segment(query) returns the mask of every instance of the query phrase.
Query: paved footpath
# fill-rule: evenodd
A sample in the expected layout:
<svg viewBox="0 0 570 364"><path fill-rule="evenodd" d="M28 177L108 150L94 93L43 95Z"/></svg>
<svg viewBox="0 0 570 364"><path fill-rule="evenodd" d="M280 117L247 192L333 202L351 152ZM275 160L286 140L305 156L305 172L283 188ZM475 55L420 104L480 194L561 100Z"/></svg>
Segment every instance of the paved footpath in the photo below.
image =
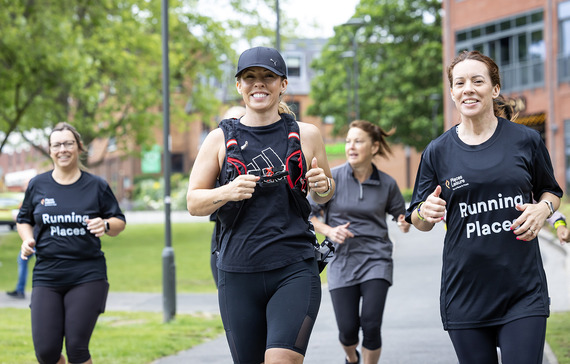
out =
<svg viewBox="0 0 570 364"><path fill-rule="evenodd" d="M408 234L401 233L391 221L389 228L395 245L394 258L394 284L389 291L385 310L382 334L384 344L380 363L403 364L456 364L457 360L447 333L442 328L439 311L439 294L441 259L444 232L441 224L427 234L412 228ZM550 234L542 233L540 238L543 258L552 300L552 311L570 310L570 244L562 247L556 242L552 242ZM324 285L322 305L310 341L305 364L342 363L344 355L338 343L336 324L328 290ZM156 360L151 364L192 364L196 363L221 364L231 363L231 358L224 335L216 339L169 357ZM147 293L117 293L111 292L107 304L107 310L162 312L162 295ZM219 314L216 294L177 294L177 313L209 312ZM0 293L0 307L27 307L30 301L12 299ZM543 364L558 364L548 346Z"/></svg>
<svg viewBox="0 0 570 364"><path fill-rule="evenodd" d="M395 245L394 258L395 263L394 284L389 291L385 312L382 332L383 344L381 363L402 364L456 364L457 360L447 333L442 328L439 311L439 295L441 259L444 231L440 224L431 233L424 233L412 228L409 234L402 234L392 222L389 227ZM328 291L325 286L323 290L323 298L320 311L310 341L305 364L342 363L344 354L338 343L336 323ZM552 243L548 234L544 234L541 245L545 265L552 293L552 311L570 310L570 264L566 254L570 247L561 248L557 242ZM173 356L157 360L153 364L200 363L219 364L231 363L231 358L225 338L222 334L218 339L202 344ZM543 364L557 364L556 358L546 346Z"/></svg>

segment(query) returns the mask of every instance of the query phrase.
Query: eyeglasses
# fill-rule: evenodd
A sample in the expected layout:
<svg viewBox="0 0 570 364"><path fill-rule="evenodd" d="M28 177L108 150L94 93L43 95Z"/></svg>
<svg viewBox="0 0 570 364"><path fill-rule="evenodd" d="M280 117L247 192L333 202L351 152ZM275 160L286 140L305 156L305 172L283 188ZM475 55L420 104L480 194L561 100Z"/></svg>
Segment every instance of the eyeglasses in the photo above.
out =
<svg viewBox="0 0 570 364"><path fill-rule="evenodd" d="M64 141L66 142L59 143L55 143L50 145L50 150L55 152L60 150L61 148L61 146L63 146L65 150L69 150L73 149L75 142L76 141Z"/></svg>

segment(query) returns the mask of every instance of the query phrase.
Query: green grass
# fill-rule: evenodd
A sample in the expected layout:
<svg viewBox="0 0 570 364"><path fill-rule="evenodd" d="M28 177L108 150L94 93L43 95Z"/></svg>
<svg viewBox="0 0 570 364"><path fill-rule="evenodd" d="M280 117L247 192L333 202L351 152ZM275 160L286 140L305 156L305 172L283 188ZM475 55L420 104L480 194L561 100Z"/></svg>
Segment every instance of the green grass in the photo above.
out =
<svg viewBox="0 0 570 364"><path fill-rule="evenodd" d="M570 364L570 311L565 312L560 312L552 313L550 318L548 319L546 340L557 357L559 364Z"/></svg>
<svg viewBox="0 0 570 364"><path fill-rule="evenodd" d="M220 317L201 317L177 314L172 322L163 323L163 313L122 312L107 312L100 316L90 344L90 350L95 363L148 363L160 357L174 354L211 338L219 336L223 331ZM127 229L117 237L103 237L102 244L106 256L111 292L162 292L162 253L164 246L164 227L160 224L127 225ZM211 237L213 223L172 224L172 244L175 254L177 293L194 292L216 292L209 264ZM14 364L36 363L31 335L29 309L13 309L5 308L0 310L0 342L3 348L0 352L0 364ZM4 291L13 290L17 279L17 257L21 241L16 231L0 236L0 288ZM30 271L27 288L29 294L31 288L31 276L34 260L32 259L28 267Z"/></svg>
<svg viewBox="0 0 570 364"><path fill-rule="evenodd" d="M162 322L163 318L161 313L126 312L105 312L99 319L91 340L90 350L94 363L125 364L134 364L149 363L161 357L170 355L218 336L223 330L221 320L217 317L203 317L192 315L177 315L175 320L166 323ZM3 348L0 352L0 364L29 364L36 363L31 335L30 316L29 310L5 308L0 310L0 338Z"/></svg>
<svg viewBox="0 0 570 364"><path fill-rule="evenodd" d="M162 292L162 252L165 245L164 230L162 224L146 224L142 225L128 225L124 232L116 237L105 236L102 240L102 247L107 260L109 282L111 291L122 292ZM216 288L212 276L210 268L210 246L213 223L172 224L172 246L174 250L176 273L177 293L197 292L215 292ZM16 232L12 232L0 237L0 288L4 290L13 290L17 279L17 255L20 248L21 240ZM27 289L31 290L31 279L27 280ZM30 276L33 264L29 264Z"/></svg>

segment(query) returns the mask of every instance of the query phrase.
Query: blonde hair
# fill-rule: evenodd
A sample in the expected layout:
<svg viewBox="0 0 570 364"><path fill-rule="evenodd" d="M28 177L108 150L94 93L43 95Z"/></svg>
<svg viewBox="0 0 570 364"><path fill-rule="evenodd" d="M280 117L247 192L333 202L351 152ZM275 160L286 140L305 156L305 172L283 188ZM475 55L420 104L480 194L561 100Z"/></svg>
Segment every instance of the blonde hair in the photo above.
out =
<svg viewBox="0 0 570 364"><path fill-rule="evenodd" d="M280 101L279 104L278 108L278 113L281 114L285 113L290 114L292 115L294 119L296 119L296 115L284 101Z"/></svg>

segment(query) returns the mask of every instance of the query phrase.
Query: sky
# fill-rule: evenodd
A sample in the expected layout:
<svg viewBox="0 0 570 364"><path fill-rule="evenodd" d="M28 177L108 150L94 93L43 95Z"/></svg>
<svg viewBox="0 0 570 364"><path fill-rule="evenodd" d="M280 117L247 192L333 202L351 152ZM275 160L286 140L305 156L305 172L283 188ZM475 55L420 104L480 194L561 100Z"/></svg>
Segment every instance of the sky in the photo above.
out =
<svg viewBox="0 0 570 364"><path fill-rule="evenodd" d="M337 1L325 0L280 0L279 3L281 12L285 17L297 19L299 25L297 33L300 37L311 38L328 38L334 35L334 26L342 24L352 17L355 11L356 6L360 0L341 0ZM207 0L198 2L198 11L203 14L222 20L233 16L231 7L229 5L227 0ZM274 12L268 9L268 13L263 15L276 20ZM235 46L239 52L246 50L240 45ZM266 7L260 11L267 10Z"/></svg>
<svg viewBox="0 0 570 364"><path fill-rule="evenodd" d="M344 23L354 15L356 5L359 3L359 0L342 0L338 1L324 0L284 0L280 2L280 6L287 14L290 17L296 18L299 22L299 32L309 38L317 38L321 37L326 38L334 36L333 27ZM319 24L318 30L310 26L310 24Z"/></svg>

